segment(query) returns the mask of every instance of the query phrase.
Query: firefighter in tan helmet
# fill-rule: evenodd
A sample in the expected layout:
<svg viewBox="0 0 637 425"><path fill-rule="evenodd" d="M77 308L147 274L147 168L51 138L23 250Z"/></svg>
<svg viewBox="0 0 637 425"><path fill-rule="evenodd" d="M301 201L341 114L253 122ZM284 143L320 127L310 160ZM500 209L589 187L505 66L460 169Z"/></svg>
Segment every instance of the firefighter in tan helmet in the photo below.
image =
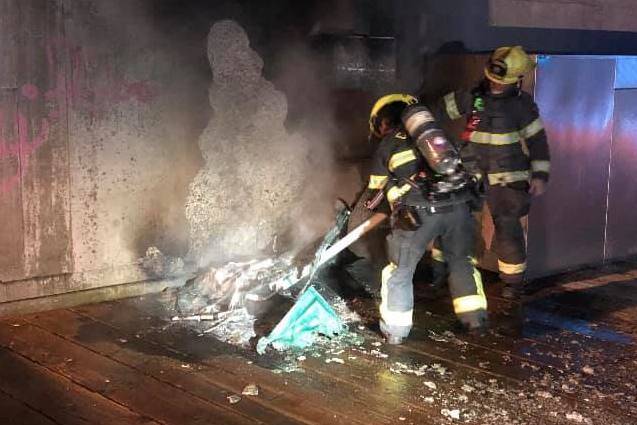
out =
<svg viewBox="0 0 637 425"><path fill-rule="evenodd" d="M521 220L529 211L531 197L542 195L546 190L549 177L550 159L546 133L539 115L538 108L529 94L520 89L522 78L535 68L535 63L520 46L498 48L491 54L484 68L484 80L472 91L458 91L447 94L436 107L439 117L454 120L465 117L466 125L461 137L462 150L465 163L471 163L473 172L483 181L486 191L486 201L493 219L494 227L494 247L497 255L500 278L505 284L502 295L507 298L516 299L522 295L527 262L526 251L526 241ZM433 259L444 260L444 253L434 252ZM434 268L439 276L442 268L439 261Z"/></svg>

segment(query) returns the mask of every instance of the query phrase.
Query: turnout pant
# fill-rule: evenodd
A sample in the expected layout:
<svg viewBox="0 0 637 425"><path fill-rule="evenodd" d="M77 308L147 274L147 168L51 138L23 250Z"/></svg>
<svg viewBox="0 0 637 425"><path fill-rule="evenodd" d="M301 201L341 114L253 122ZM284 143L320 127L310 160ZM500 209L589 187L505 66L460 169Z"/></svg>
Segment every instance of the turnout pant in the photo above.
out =
<svg viewBox="0 0 637 425"><path fill-rule="evenodd" d="M494 225L494 242L493 247L498 259L498 266L500 278L506 283L514 285L522 283L526 269L526 242L521 220L528 214L530 205L530 196L527 191L526 183L520 188L514 188L507 186L488 186L486 201L490 211ZM438 286L446 281L448 271L446 263L446 250L437 239L432 250L432 261L433 283Z"/></svg>
<svg viewBox="0 0 637 425"><path fill-rule="evenodd" d="M495 251L498 257L498 267L501 279L508 284L522 284L526 268L526 242L521 220L524 216L528 215L530 204L530 196L527 191L528 187L525 183L520 189L507 186L489 186L487 190L487 203L493 219L494 227L494 233Z"/></svg>
<svg viewBox="0 0 637 425"><path fill-rule="evenodd" d="M417 265L428 245L435 238L439 236L449 268L449 283L455 312L459 320L469 326L474 326L486 318L487 304L482 285L481 277L475 266L473 255L475 222L467 204L454 205L452 211L430 215L423 209L417 209L422 224L416 231L394 229L388 239L388 246L390 262L382 271L380 321L381 332L401 337L407 337L412 327L413 305L413 276Z"/></svg>

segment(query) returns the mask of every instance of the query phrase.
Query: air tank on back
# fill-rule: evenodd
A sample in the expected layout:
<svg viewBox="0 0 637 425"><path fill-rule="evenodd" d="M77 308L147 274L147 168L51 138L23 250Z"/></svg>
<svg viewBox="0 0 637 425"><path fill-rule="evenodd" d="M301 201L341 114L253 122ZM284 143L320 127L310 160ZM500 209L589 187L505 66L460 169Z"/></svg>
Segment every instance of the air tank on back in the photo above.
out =
<svg viewBox="0 0 637 425"><path fill-rule="evenodd" d="M460 163L460 156L454 145L447 139L443 132L438 126L434 118L429 109L421 105L415 105L407 108L402 115L402 120L406 130L415 142L417 148L426 160L431 169L437 174L446 175L451 175L456 172Z"/></svg>

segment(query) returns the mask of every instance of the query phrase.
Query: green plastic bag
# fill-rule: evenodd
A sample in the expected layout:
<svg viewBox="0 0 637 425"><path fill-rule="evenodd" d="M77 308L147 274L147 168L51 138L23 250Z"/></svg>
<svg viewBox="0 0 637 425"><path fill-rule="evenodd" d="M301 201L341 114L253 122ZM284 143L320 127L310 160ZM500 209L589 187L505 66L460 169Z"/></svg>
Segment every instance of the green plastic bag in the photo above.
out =
<svg viewBox="0 0 637 425"><path fill-rule="evenodd" d="M257 352L263 355L269 343L276 349L283 350L294 347L299 348L304 348L312 344L318 334L330 336L343 332L346 327L330 305L311 285L298 299L293 306L271 332L269 336L263 337L258 341Z"/></svg>

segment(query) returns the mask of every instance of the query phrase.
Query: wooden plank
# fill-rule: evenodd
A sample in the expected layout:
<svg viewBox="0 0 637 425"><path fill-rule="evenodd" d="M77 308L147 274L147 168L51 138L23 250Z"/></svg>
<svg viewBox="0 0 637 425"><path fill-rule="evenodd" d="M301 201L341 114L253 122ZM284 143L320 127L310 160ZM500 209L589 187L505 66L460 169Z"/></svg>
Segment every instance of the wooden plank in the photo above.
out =
<svg viewBox="0 0 637 425"><path fill-rule="evenodd" d="M322 364L323 359L317 360L308 359L301 380L293 374L288 376L289 381L293 380L308 387L317 386L325 392L332 392L342 398L362 397L379 403L375 393L382 393L386 403L398 404L411 411L408 416L405 412L402 417L415 418L417 424L424 410L415 408L418 404L422 405L422 401L410 395L410 392L418 392L422 384L412 387L408 385L404 378L395 378L389 370L391 365L381 361L374 366L369 364L359 367L353 377L347 377L352 368L356 368L356 363L350 364L338 371L339 366ZM180 335L169 330L156 332L151 329L161 328L161 320L148 314L155 310L152 300L146 299L139 304L149 311L141 311L130 304L137 304L133 299L107 305L99 305L80 308L84 313L88 313L92 316L99 316L111 322L117 322L119 326L130 326L129 332L143 333L143 337L152 339L180 350L185 350L190 353L196 353L206 346L209 351L215 345L214 341L198 338L193 335ZM443 364L449 370L454 370L458 377L452 384L440 388L448 394L458 396L457 388L462 386L462 382L474 381L477 376L484 376L483 382L496 377L510 385L514 384L521 388L520 381L497 375L490 371L457 363L450 363L444 358L415 350L410 350L397 358L407 364L420 360L429 364L437 362ZM533 418L535 417L510 406L511 400L483 397L479 400L488 401L491 414L504 406L515 416ZM230 368L236 370L248 369L244 362L233 357L216 355L212 358L204 360L207 364L214 362L218 363L220 368ZM428 419L432 421L440 419L439 413L431 412ZM259 380L271 380L272 376L255 374ZM325 397L315 398L322 403L334 403ZM343 396L341 387L350 388ZM100 313L95 313L101 307L107 307ZM353 353L354 357L361 354ZM558 405L562 410L564 405ZM546 418L545 423L551 422Z"/></svg>
<svg viewBox="0 0 637 425"><path fill-rule="evenodd" d="M255 361L228 354L237 351L233 347L221 344L211 338L198 338L194 333L186 333L175 327L154 332L145 326L154 327L159 323L155 319L143 321L148 317L145 313L134 309L122 308L118 302L114 314L112 305L103 311L106 315L102 316L94 310L91 315L112 323L114 318L119 323L115 326L130 337L142 334L144 339L174 351L179 351L194 361L209 367L198 371L207 377L233 389L238 392L244 383L256 382L270 395L268 405L286 415L319 424L328 416L333 423L387 423L387 416L378 414L376 410L353 398L330 391L323 385L312 381L305 376L297 380L288 375L277 375L250 362ZM129 318L124 322L119 321L123 317Z"/></svg>
<svg viewBox="0 0 637 425"><path fill-rule="evenodd" d="M289 418L260 404L251 397L244 397L240 403L228 406L227 395L241 393L241 389L251 382L243 380L238 376L229 377L234 383L231 387L216 385L217 371L211 370L204 372L207 368L184 354L145 341L132 335L125 334L102 323L86 318L68 310L59 310L35 316L29 322L51 333L132 368L137 371L170 386L178 388L195 398L207 401L241 413L264 423L291 424L299 423L302 418ZM279 394L271 394L261 391L258 398L274 399Z"/></svg>
<svg viewBox="0 0 637 425"><path fill-rule="evenodd" d="M145 322L143 334L145 338L150 338L178 349L196 353L200 344L210 348L215 342L186 335L181 337L168 331L152 332L153 328L161 327L161 322L147 312L138 310L129 304L137 304L133 299L109 305L99 313L100 305L80 308L84 312L94 316L98 316L122 326L132 327L129 332L143 332L138 325ZM335 391L338 395L338 385L353 388L351 398L361 393L369 394L366 396L374 401L373 390L381 391L391 385L393 379L389 371L390 367L385 364L382 368L362 367L350 378L343 374L329 372L334 366L322 367L321 360L314 361L308 358L304 376L309 380L304 385L309 386L320 384L325 391ZM479 376L487 376L483 381L494 378L504 381L508 386L515 385L522 388L522 380L499 374L487 369L480 368L478 364L463 363L464 359L450 363L444 350L425 351L410 349L408 355L403 354L399 359L407 364L419 359L429 364L436 362L443 364L449 370L454 370L459 377L456 382L468 381ZM417 418L420 410L412 408L422 401L411 399L408 394L411 387L407 386L404 394L399 390L400 386L396 385L392 392L399 395L400 404L412 409L412 415ZM224 355L223 360L216 355L211 361L223 362L220 367L228 367L232 365L233 370L245 368L244 363ZM495 408L499 405L507 405L511 402L495 399L489 407ZM155 310L151 300L146 299L140 304L151 311ZM395 396L387 396L386 402L396 403ZM518 416L525 416L524 412L517 412ZM356 366L349 365L345 372ZM429 418L436 418L437 414L431 414ZM515 411L515 408L508 407L508 411ZM328 382L333 382L337 384L330 386ZM374 380L380 378L380 384ZM452 388L447 387L449 394ZM266 375L263 379L269 379Z"/></svg>
<svg viewBox="0 0 637 425"><path fill-rule="evenodd" d="M0 348L0 390L45 415L57 424L72 425L110 425L114 424L129 425L134 425L142 423L158 424L106 399L92 391L88 390L49 370L24 358L5 348Z"/></svg>
<svg viewBox="0 0 637 425"><path fill-rule="evenodd" d="M434 348L438 343L434 340L429 340L428 335L417 335L418 327L416 327L414 337L417 343L426 347L410 347L411 343L407 343L408 355L403 354L402 360L406 362L419 357L429 362L447 363L447 368L457 370L459 382L481 376L487 375L505 383L509 389L517 387L522 388L528 383L526 379L530 376L537 377L533 391L548 390L556 394L560 402L538 400L545 405L550 405L562 410L576 406L578 402L577 393L581 394L580 399L589 400L592 391L587 377L579 378L582 382L582 388L575 388L575 396L564 390L557 384L566 382L546 380L547 372L557 369L528 358L524 352L511 356L517 365L510 374L505 367L498 366L496 371L492 370L494 364L501 362L505 354L488 347L470 346L471 353L454 353L460 351L457 347L444 349ZM129 326L129 332L143 333L145 338L149 338L177 349L192 353L196 353L206 347L211 350L213 344L193 335L176 335L169 331L161 331L163 321L152 314L161 314L162 307L148 298L141 300L126 300L108 305L91 306L78 309L93 316L97 316L123 327ZM598 411L593 412L594 416L609 422L616 414L598 405ZM623 415L629 415L634 406L628 404L617 410ZM216 356L211 361L221 361L220 367L229 367L230 360ZM449 330L448 324L427 320L427 323L434 323L434 329L445 325ZM234 369L246 368L241 361L237 360ZM609 387L600 389L610 391L615 384L608 380ZM339 380L329 373L325 373L326 379ZM306 375L314 379L314 375L306 371ZM480 362L490 362L481 368ZM370 368L366 374L375 373ZM318 364L313 372L320 370ZM366 376L362 370L358 375ZM530 410L533 406L526 403ZM224 352L224 346L218 350ZM579 368L583 366L572 363ZM615 406L613 401L609 406ZM477 355L477 359L470 358Z"/></svg>
<svg viewBox="0 0 637 425"><path fill-rule="evenodd" d="M173 386L168 386L133 369L88 350L29 324L14 327L3 322L0 326L0 341L3 346L10 345L12 350L34 362L42 365L79 385L97 393L118 404L161 423L170 424L197 424L212 423L237 424L241 425L259 422L223 406L198 399Z"/></svg>
<svg viewBox="0 0 637 425"><path fill-rule="evenodd" d="M13 398L0 390L0 422L4 425L56 425L52 420L21 402Z"/></svg>
<svg viewBox="0 0 637 425"><path fill-rule="evenodd" d="M482 336L448 333L454 329L455 318L446 300L416 302L415 325L405 348L414 351L407 359L415 355L435 357L440 362L451 363L456 369L461 368L489 374L498 379L523 387L523 383L531 383L539 390L544 389L566 399L566 404L574 405L581 399L593 398L600 410L616 410L628 415L637 415L637 406L634 402L635 390L627 392L623 377L626 372L621 366L606 364L609 358L627 361L636 358L632 350L626 350L626 345L592 340L585 336L571 333L559 340L540 342L526 338L512 338L492 332ZM491 312L492 324L498 326L502 321L511 320L500 313L511 304L499 300L489 305L496 310ZM561 334L560 330L531 323L538 335L550 334L557 335ZM359 309L359 314L375 323L377 315L376 308L370 305L366 311ZM592 375L582 372L585 367L589 370L597 370L597 374ZM581 384L572 389L573 379ZM525 323L525 329L530 325Z"/></svg>
<svg viewBox="0 0 637 425"><path fill-rule="evenodd" d="M396 412L402 407L390 403L370 404L365 394L353 394L348 386L335 385L333 380L320 379L316 376L286 374L281 376L256 365L264 357L257 357L255 353L248 359L227 353L237 352L236 348L220 343L212 338L200 338L177 327L165 327L165 321L144 311L131 306L124 302L105 303L73 309L82 314L116 328L128 338L137 336L171 350L178 351L195 361L210 367L210 370L204 369L197 371L213 379L220 385L233 385L224 380L226 374L233 373L235 382L256 382L272 393L278 394L269 405L288 415L320 423L327 415L332 423L385 423L395 420L399 416ZM235 385L235 391L240 388Z"/></svg>
<svg viewBox="0 0 637 425"><path fill-rule="evenodd" d="M20 124L20 151L22 178L22 206L24 214L25 266L27 277L56 275L71 272L70 181L67 117L67 58L66 45L63 41L64 27L64 17L61 2L37 0L20 0L20 26L26 30L21 33L18 49L20 53L18 62L20 95L18 99L18 110L23 118Z"/></svg>
<svg viewBox="0 0 637 425"><path fill-rule="evenodd" d="M12 90L0 90L0 216L3 220L0 220L0 281L9 281L24 278L24 247L22 201L21 196L21 177L17 103L16 92Z"/></svg>
<svg viewBox="0 0 637 425"><path fill-rule="evenodd" d="M604 341L595 341L591 338L572 333L565 338L547 343L524 338L513 338L492 333L480 337L463 334L446 337L447 342L440 342L445 339L442 329L451 329L454 315L440 316L430 314L427 320L416 324L407 347L428 354L433 355L474 368L482 369L499 377L516 381L520 383L527 382L542 386L573 404L583 399L591 400L601 410L620 412L629 416L637 417L637 406L632 398L637 394L626 393L624 382L625 370L608 363L608 359L635 359L635 353L631 350L626 351L626 345ZM561 332L534 324L539 335L548 331L555 335ZM511 319L504 316L492 314L492 324L497 326L498 322ZM584 367L599 371L600 375L590 375L583 372ZM435 310L435 305L429 303L428 307ZM573 388L573 379L579 383ZM599 376L603 377L603 386L600 382ZM433 337L431 331L436 332Z"/></svg>

